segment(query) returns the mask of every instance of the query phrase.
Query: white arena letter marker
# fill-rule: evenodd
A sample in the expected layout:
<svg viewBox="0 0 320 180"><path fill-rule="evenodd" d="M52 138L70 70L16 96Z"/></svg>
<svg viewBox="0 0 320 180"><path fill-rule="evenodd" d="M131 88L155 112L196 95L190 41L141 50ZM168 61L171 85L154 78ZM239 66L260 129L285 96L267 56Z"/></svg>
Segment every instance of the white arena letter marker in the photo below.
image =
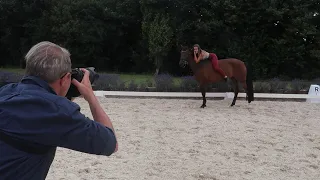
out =
<svg viewBox="0 0 320 180"><path fill-rule="evenodd" d="M313 96L309 98L307 98L306 102L313 103L320 103L320 86L318 85L312 84L309 89L308 96ZM317 96L316 97L318 98L311 98L313 97Z"/></svg>

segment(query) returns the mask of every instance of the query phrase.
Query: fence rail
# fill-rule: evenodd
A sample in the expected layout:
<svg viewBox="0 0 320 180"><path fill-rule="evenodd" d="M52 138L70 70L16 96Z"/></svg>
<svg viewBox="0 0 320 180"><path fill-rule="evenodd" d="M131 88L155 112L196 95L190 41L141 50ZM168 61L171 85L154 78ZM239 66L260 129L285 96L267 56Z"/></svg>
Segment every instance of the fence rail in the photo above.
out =
<svg viewBox="0 0 320 180"><path fill-rule="evenodd" d="M174 98L201 98L202 96L200 92L145 92L125 91L95 91L95 95L97 96L114 97L145 97ZM320 100L320 96L304 94L284 94L254 93L255 99L313 99ZM207 98L217 98L232 99L234 94L233 92L217 93L207 92L206 95ZM245 93L239 93L238 96L239 98L243 98L247 97Z"/></svg>

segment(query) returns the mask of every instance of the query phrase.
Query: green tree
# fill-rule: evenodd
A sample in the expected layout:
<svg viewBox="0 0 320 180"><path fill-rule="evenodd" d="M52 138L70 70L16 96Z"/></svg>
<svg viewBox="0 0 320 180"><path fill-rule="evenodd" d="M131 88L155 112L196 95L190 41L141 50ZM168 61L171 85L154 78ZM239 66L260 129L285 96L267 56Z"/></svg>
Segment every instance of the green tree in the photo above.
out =
<svg viewBox="0 0 320 180"><path fill-rule="evenodd" d="M167 56L172 44L172 40L173 32L170 26L169 25L169 19L168 15L162 15L158 13L154 16L154 20L150 22L143 22L142 25L142 29L145 36L148 40L148 46L149 54L150 58L154 60L154 63L156 67L156 73L155 71L156 76L158 74L162 64L163 64L163 61Z"/></svg>
<svg viewBox="0 0 320 180"><path fill-rule="evenodd" d="M179 48L181 44L190 45L197 43L203 48L217 54L219 58L232 57L240 59L251 65L255 79L264 79L276 77L299 78L309 79L318 77L320 70L320 18L319 14L320 4L318 0L289 0L285 1L271 0L266 1L258 0L217 0L213 1L207 0L200 1L194 0L125 0L121 1L113 0L58 0L54 1L30 0L21 1L15 0L2 0L0 4L0 52L3 57L0 62L0 66L21 66L24 55L31 46L40 41L49 40L66 47L71 51L74 66L95 66L100 70L141 73L155 71L151 66L155 65L156 75L160 70L175 74L186 73L178 66L179 56Z"/></svg>

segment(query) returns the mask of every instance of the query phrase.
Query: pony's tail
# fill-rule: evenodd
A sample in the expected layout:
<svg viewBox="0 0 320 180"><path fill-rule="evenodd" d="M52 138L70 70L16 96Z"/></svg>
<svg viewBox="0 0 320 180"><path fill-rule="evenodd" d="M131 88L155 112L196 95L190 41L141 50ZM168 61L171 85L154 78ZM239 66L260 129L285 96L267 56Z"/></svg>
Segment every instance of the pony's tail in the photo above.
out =
<svg viewBox="0 0 320 180"><path fill-rule="evenodd" d="M248 102L249 104L252 101L254 101L254 92L253 88L252 73L251 64L248 64L246 79L247 90Z"/></svg>

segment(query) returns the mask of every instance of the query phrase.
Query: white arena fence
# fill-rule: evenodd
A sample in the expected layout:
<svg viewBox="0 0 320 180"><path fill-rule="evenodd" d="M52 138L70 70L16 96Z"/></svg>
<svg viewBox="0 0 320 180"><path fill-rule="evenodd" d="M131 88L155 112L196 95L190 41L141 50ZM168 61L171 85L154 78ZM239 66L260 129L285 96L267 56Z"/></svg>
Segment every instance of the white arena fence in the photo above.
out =
<svg viewBox="0 0 320 180"><path fill-rule="evenodd" d="M124 97L147 98L200 98L202 97L200 92L146 92L124 91L95 91L95 96L106 97ZM320 85L311 85L308 94L285 94L263 93L254 93L255 100L288 100L305 101L311 103L320 103ZM207 92L206 95L207 98L216 98L228 100L233 98L234 94L233 92L221 92L219 93ZM246 93L239 93L238 96L239 99L242 99L246 97Z"/></svg>

